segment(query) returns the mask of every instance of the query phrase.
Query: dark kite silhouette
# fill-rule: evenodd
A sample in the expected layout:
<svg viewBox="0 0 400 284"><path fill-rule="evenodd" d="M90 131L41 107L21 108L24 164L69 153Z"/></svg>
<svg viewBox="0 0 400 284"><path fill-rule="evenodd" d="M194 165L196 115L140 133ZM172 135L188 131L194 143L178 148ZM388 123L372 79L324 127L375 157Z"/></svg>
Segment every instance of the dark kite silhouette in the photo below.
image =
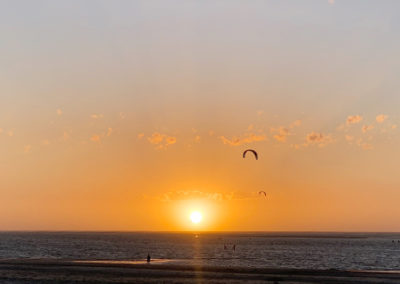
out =
<svg viewBox="0 0 400 284"><path fill-rule="evenodd" d="M243 158L247 157L246 156L247 151L248 152L252 152L254 155L256 160L258 160L258 155L256 151L251 149L248 149L244 151L243 154Z"/></svg>

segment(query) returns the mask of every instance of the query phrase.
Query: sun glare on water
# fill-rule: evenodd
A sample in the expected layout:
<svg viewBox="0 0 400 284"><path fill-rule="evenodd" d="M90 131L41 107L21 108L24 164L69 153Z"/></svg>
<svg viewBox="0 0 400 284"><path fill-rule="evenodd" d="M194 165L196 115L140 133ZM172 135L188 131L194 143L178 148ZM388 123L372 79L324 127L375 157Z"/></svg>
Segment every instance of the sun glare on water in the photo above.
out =
<svg viewBox="0 0 400 284"><path fill-rule="evenodd" d="M201 222L202 218L202 214L200 212L196 211L195 211L190 214L190 218L192 222L192 223L197 224Z"/></svg>

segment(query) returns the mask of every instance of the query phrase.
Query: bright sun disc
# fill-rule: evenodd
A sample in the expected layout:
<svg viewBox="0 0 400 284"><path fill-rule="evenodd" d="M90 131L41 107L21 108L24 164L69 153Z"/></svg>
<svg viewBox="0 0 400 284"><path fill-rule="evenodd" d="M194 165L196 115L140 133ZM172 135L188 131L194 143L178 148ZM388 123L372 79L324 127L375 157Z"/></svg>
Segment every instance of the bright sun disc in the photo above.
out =
<svg viewBox="0 0 400 284"><path fill-rule="evenodd" d="M196 224L200 222L201 222L202 218L202 214L200 212L196 211L195 211L191 213L190 218L192 222Z"/></svg>

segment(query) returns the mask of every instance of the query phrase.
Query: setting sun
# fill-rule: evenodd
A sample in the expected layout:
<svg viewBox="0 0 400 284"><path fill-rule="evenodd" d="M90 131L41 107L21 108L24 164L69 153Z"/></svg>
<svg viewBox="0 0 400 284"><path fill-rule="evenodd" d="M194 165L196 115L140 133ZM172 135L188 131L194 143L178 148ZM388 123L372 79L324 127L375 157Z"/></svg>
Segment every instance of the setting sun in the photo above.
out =
<svg viewBox="0 0 400 284"><path fill-rule="evenodd" d="M195 211L191 213L190 218L192 222L196 224L200 222L201 222L202 218L202 214L200 212L196 211Z"/></svg>

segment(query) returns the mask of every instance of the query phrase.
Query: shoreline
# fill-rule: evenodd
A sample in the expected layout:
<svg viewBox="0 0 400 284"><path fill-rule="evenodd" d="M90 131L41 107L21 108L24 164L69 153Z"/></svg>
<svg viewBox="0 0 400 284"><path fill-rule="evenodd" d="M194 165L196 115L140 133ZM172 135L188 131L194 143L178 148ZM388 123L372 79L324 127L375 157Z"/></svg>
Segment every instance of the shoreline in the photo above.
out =
<svg viewBox="0 0 400 284"><path fill-rule="evenodd" d="M0 263L0 283L7 283L157 283L161 282L166 283L239 283L243 282L252 283L338 283L346 284L371 283L400 283L400 271L354 271L336 270L290 269L231 267L222 267L195 265L181 265L168 262L141 263L125 261L109 261L105 260L93 261L58 260L44 259L2 259Z"/></svg>

